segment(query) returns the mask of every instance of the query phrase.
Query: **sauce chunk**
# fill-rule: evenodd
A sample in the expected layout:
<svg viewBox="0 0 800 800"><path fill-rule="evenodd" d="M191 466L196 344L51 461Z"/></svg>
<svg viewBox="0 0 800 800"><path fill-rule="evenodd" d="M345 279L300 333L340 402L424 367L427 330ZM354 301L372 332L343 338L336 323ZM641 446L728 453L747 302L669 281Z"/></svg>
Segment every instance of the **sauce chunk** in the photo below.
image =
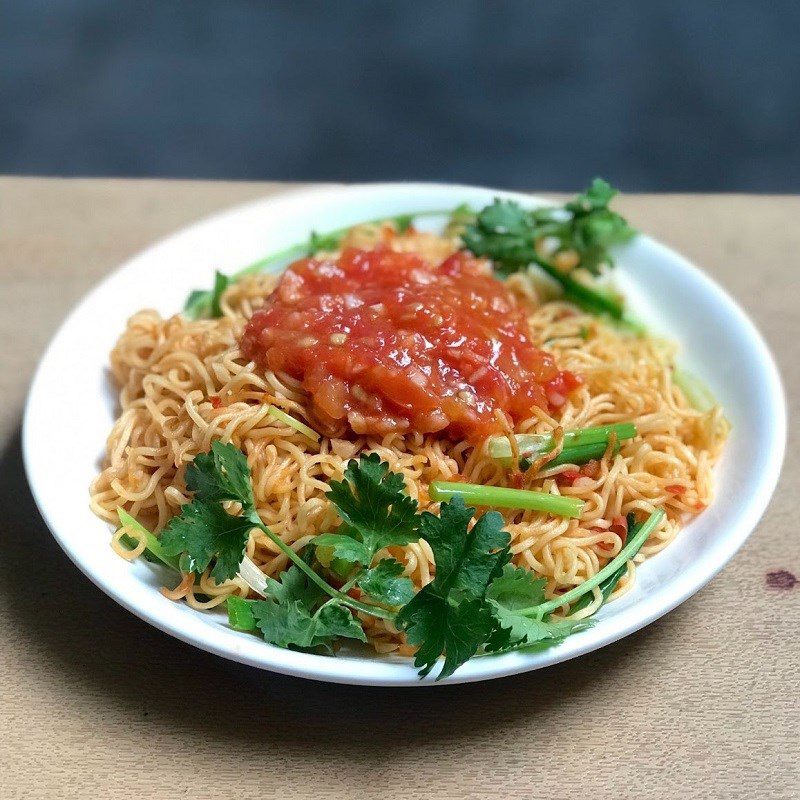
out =
<svg viewBox="0 0 800 800"><path fill-rule="evenodd" d="M564 395L581 383L575 375L558 370L552 357L531 343L525 312L501 281L493 277L487 265L460 251L434 267L415 255L381 248L374 250L345 249L338 257L309 258L296 262L287 269L262 309L255 312L245 329L240 345L245 355L265 368L296 377L311 396L311 412L323 433L341 431L345 422L355 433L379 435L394 432L442 433L475 441L503 430L495 412L501 411L514 423L529 417L534 406L547 408L564 402Z"/></svg>

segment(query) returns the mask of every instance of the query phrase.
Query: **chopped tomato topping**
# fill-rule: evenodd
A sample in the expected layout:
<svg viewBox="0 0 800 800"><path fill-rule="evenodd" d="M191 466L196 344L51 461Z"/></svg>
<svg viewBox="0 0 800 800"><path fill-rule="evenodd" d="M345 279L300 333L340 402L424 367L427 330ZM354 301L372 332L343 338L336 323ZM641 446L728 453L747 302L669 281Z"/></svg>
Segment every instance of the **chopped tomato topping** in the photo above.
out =
<svg viewBox="0 0 800 800"><path fill-rule="evenodd" d="M321 430L333 433L345 423L357 434L383 434L394 432L442 433L475 441L502 431L495 412L500 410L516 423L529 417L533 408L557 409L582 381L578 376L558 369L551 355L533 346L525 310L500 280L494 278L486 264L465 252L457 252L435 267L415 255L382 248L368 251L348 248L337 258L309 258L294 263L282 276L276 288L247 324L241 343L244 354L269 370L287 373L300 381L310 396L312 413Z"/></svg>
<svg viewBox="0 0 800 800"><path fill-rule="evenodd" d="M550 380L545 385L545 391L548 401L553 408L559 408L563 406L570 394L583 383L580 377L568 371L563 371Z"/></svg>

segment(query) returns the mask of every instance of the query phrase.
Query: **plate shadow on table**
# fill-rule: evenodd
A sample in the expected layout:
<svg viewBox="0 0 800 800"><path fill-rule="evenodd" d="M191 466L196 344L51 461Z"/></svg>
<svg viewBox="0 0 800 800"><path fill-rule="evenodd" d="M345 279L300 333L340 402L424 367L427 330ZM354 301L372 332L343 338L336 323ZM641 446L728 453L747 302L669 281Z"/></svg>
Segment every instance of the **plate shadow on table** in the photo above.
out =
<svg viewBox="0 0 800 800"><path fill-rule="evenodd" d="M316 740L345 751L349 745L340 737L342 721L348 719L348 742L369 737L373 751L396 749L398 739L410 745L436 736L453 739L481 730L486 735L513 725L519 717L544 716L562 704L570 704L609 681L620 669L635 670L637 661L646 658L659 622L613 645L580 658L533 673L481 683L418 689L337 686L272 674L222 659L179 641L146 624L115 603L84 577L57 545L38 512L25 477L19 428L0 454L0 504L5 518L0 530L0 601L26 647L47 666L40 680L54 680L94 694L102 690L119 713L128 717L149 717L149 723L167 725L177 734L195 731L199 713L204 715L205 735L263 743L279 739L283 747L292 742L305 747ZM525 702L508 702L509 697L524 698Z"/></svg>

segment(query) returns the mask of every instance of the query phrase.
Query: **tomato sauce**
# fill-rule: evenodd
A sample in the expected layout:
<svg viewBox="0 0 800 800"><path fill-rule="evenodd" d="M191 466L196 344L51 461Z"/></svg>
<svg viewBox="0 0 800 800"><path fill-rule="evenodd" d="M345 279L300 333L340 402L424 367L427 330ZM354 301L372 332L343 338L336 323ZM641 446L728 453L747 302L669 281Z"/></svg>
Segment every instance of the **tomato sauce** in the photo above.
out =
<svg viewBox="0 0 800 800"><path fill-rule="evenodd" d="M501 410L514 423L530 417L532 407L553 408L563 404L567 395L581 383L577 376L559 370L551 356L532 345L525 312L500 280L494 278L486 264L461 251L433 267L415 255L381 248L374 250L345 249L338 258L323 257L300 260L289 267L262 308L254 313L240 341L243 353L266 369L287 373L300 381L311 397L311 410L322 432L341 430L344 422L357 434L383 434L393 432L443 433L473 441L503 431L495 411Z"/></svg>

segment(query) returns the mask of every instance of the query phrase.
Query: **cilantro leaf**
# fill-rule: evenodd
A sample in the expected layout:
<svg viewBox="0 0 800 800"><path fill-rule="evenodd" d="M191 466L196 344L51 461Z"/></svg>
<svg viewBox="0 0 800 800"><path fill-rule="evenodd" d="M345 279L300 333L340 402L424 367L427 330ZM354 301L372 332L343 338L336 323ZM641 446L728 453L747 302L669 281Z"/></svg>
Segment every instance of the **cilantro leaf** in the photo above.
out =
<svg viewBox="0 0 800 800"><path fill-rule="evenodd" d="M359 577L356 584L368 595L374 600L385 605L394 607L406 605L414 596L414 589L412 581L406 577L402 577L403 567L396 559L380 559L376 566L365 571L363 575Z"/></svg>
<svg viewBox="0 0 800 800"><path fill-rule="evenodd" d="M216 271L213 288L209 291L203 290L193 290L189 295L184 307L184 315L193 320L205 317L218 318L222 316L221 299L223 293L233 281L232 277Z"/></svg>
<svg viewBox="0 0 800 800"><path fill-rule="evenodd" d="M444 595L452 591L461 592L470 597L483 597L490 582L510 558L507 548L511 537L503 530L504 520L496 510L481 515L470 531L468 527L476 509L467 507L459 496L451 501L441 504L439 517L426 511L421 517L421 534L432 548L436 565L436 576L429 586Z"/></svg>
<svg viewBox="0 0 800 800"><path fill-rule="evenodd" d="M513 201L497 199L478 213L473 223L467 226L461 236L464 246L476 255L491 259L499 272L509 274L535 263L562 285L565 296L593 313L604 313L616 318L622 318L622 307L618 300L576 279L539 256L536 245L542 239L556 239L556 252L570 250L577 252L579 265L597 276L603 265L614 266L609 248L628 240L637 233L621 216L607 207L617 191L597 177L588 189L562 207L548 207L527 211Z"/></svg>
<svg viewBox="0 0 800 800"><path fill-rule="evenodd" d="M221 307L221 297L232 281L229 277L218 271L215 271L215 275L214 284L211 297L211 317L218 318L223 315Z"/></svg>
<svg viewBox="0 0 800 800"><path fill-rule="evenodd" d="M436 575L433 581L422 589L397 615L396 624L407 632L408 642L419 647L415 660L422 676L428 674L441 654L445 654L445 661L436 680L448 677L486 642L496 627L495 618L485 600L486 589L510 558L508 547L510 535L502 530L504 519L496 512L485 513L469 531L468 527L475 509L465 507L463 500L457 497L450 502L441 504L439 517L427 512L422 515L420 532L432 548L436 565Z"/></svg>
<svg viewBox="0 0 800 800"><path fill-rule="evenodd" d="M250 531L255 525L255 505L250 478L250 472L245 455L233 445L214 441L209 452L200 454L186 467L185 479L187 487L194 495L194 500L182 508L180 514L172 518L160 538L164 552L170 556L188 555L188 564L184 559L185 570L201 573L208 567L212 560L216 562L210 574L217 583L234 577L238 572ZM242 504L246 516L233 516L227 513L220 504L225 501L236 501Z"/></svg>
<svg viewBox="0 0 800 800"><path fill-rule="evenodd" d="M300 570L296 565L292 565L282 573L277 580L267 576L266 585L269 596L279 603L288 603L299 600L306 608L312 608L326 596L319 586L309 580L307 575Z"/></svg>
<svg viewBox="0 0 800 800"><path fill-rule="evenodd" d="M322 234L312 231L309 237L307 248L308 254L312 256L321 251L334 251L338 249L344 237L344 233L340 231L336 231L331 233Z"/></svg>
<svg viewBox="0 0 800 800"><path fill-rule="evenodd" d="M400 613L404 615L400 622L406 626L409 643L419 645L414 662L416 667L420 667L420 677L425 677L436 663L440 655L445 654L445 659L436 680L440 680L453 674L457 668L474 656L478 649L491 635L495 628L495 622L490 610L479 598L464 600L456 605L445 598L432 593L423 594L424 588Z"/></svg>
<svg viewBox="0 0 800 800"><path fill-rule="evenodd" d="M538 236L552 236L559 240L558 250L574 250L578 254L581 266L596 275L603 264L614 266L608 249L614 245L623 243L636 234L623 217L608 208L610 202L618 192L602 179L596 177L591 185L574 199L564 205L563 209L539 209L531 213L531 219L538 228Z"/></svg>
<svg viewBox="0 0 800 800"><path fill-rule="evenodd" d="M350 461L344 473L344 481L331 481L327 495L348 527L344 533L337 532L338 539L328 535L326 540L318 539L320 543L333 546L336 557L357 561L368 567L375 552L390 545L405 545L419 538L418 530L420 519L417 515L417 502L407 495L402 475L389 471L389 465L373 453ZM364 549L355 548L350 540L360 540Z"/></svg>
<svg viewBox="0 0 800 800"><path fill-rule="evenodd" d="M601 178L597 177L592 182L588 188L573 199L565 204L565 209L576 214L588 213L594 210L606 209L613 197L617 195L618 191L612 187L606 181Z"/></svg>
<svg viewBox="0 0 800 800"><path fill-rule="evenodd" d="M346 608L336 601L329 601L312 614L300 600L279 603L271 600L257 600L252 602L251 609L256 625L262 633L266 641L285 648L311 649L322 646L329 648L339 637L352 638L365 642L366 636L360 624Z"/></svg>
<svg viewBox="0 0 800 800"><path fill-rule="evenodd" d="M462 235L463 244L477 256L490 258L500 271L510 273L528 265L534 261L537 256L535 245L538 234L529 214L515 202L496 199L492 204L486 207L477 214L474 224L468 226Z"/></svg>
<svg viewBox="0 0 800 800"><path fill-rule="evenodd" d="M198 454L186 469L185 480L188 489L194 493L195 500L205 502L239 501L246 510L252 510L255 505L250 477L250 470L245 455L231 443L226 444L219 441L213 441L210 452Z"/></svg>
<svg viewBox="0 0 800 800"><path fill-rule="evenodd" d="M317 536L314 540L316 547L328 547L332 548L334 558L341 559L352 564L367 564L371 562L373 553L364 543L359 540L355 534L349 531L340 532L348 526L344 525L338 529L337 533L328 533Z"/></svg>
<svg viewBox="0 0 800 800"><path fill-rule="evenodd" d="M546 584L546 578L535 578L532 572L526 569L509 564L504 565L502 573L493 580L486 593L486 597L505 607L516 609L530 607L540 604L545 600L544 588Z"/></svg>
<svg viewBox="0 0 800 800"><path fill-rule="evenodd" d="M486 644L486 651L504 650L537 644L551 646L560 643L570 634L588 627L593 623L585 620L540 620L518 613L521 609L528 609L544 602L545 578L535 578L529 570L506 563L501 573L488 588L486 598L499 627Z"/></svg>
<svg viewBox="0 0 800 800"><path fill-rule="evenodd" d="M201 574L215 558L216 562L210 574L217 583L234 577L238 571L253 522L247 518L231 516L218 504L196 500L183 506L179 515L171 519L166 529L162 532L160 540L164 553L169 556L179 556L186 552L190 559L189 568Z"/></svg>
<svg viewBox="0 0 800 800"><path fill-rule="evenodd" d="M312 649L324 647L330 650L333 643L340 637L351 638L366 642L366 636L358 621L351 612L337 601L322 602L328 596L295 565L294 564L277 579L267 578L267 598L263 600L247 600L237 597L230 597L227 602L230 625L239 630L259 630L266 641L287 648Z"/></svg>

